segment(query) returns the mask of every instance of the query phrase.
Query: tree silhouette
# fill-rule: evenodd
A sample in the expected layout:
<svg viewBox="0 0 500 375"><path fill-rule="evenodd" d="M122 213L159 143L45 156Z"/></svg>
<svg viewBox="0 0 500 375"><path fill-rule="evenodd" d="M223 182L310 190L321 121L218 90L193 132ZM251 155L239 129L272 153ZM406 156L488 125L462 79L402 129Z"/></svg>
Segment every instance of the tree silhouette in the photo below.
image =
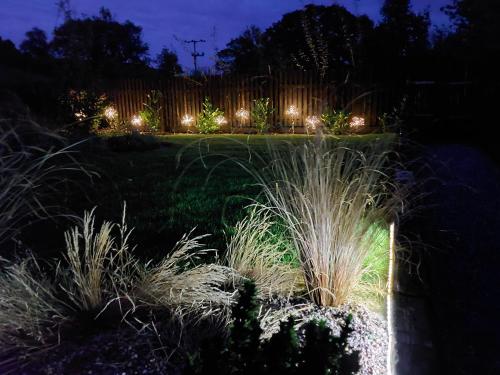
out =
<svg viewBox="0 0 500 375"><path fill-rule="evenodd" d="M385 0L381 11L382 21L376 30L376 41L377 49L374 53L373 59L378 61L382 71L378 73L388 79L401 79L414 78L426 55L429 50L429 35L430 19L428 11L420 13L416 13L412 10L410 0Z"/></svg>
<svg viewBox="0 0 500 375"><path fill-rule="evenodd" d="M237 73L256 73L265 71L267 63L263 54L263 32L257 27L252 25L245 30L239 37L233 39L227 44L226 48L217 53L217 69L224 72Z"/></svg>
<svg viewBox="0 0 500 375"><path fill-rule="evenodd" d="M458 59L465 62L467 71L467 78L500 79L500 73L498 70L498 65L500 58L500 25L499 21L500 15L500 2L496 0L454 0L451 4L443 8L444 11L450 18L454 27L454 33L449 34L445 45L455 47L455 53Z"/></svg>
<svg viewBox="0 0 500 375"><path fill-rule="evenodd" d="M158 55L156 59L156 63L159 71L162 77L170 77L182 73L182 69L178 62L178 58L175 52L171 51L167 48L163 48L161 52Z"/></svg>
<svg viewBox="0 0 500 375"><path fill-rule="evenodd" d="M356 69L361 71L365 58L364 47L373 29L373 23L367 16L356 17L343 7L338 5L324 6L308 5L302 9L288 13L264 32L254 26L250 27L237 38L230 41L225 48L218 53L218 69L227 72L250 73L267 73L269 68L275 70L295 69L300 70L315 71L324 76L330 76L343 79L347 73L353 73Z"/></svg>
<svg viewBox="0 0 500 375"><path fill-rule="evenodd" d="M129 21L122 23L115 21L108 9L102 8L98 16L77 19L69 18L61 25L55 29L51 47L53 52L56 57L63 60L69 68L68 71L75 76L91 79L100 77L113 78L121 76L126 72L131 73L134 69L145 69L147 65L147 58L148 46L142 40L141 36L142 28Z"/></svg>
<svg viewBox="0 0 500 375"><path fill-rule="evenodd" d="M20 48L21 52L35 59L46 59L49 55L49 45L45 31L42 30L36 27L27 32L25 40L21 43Z"/></svg>

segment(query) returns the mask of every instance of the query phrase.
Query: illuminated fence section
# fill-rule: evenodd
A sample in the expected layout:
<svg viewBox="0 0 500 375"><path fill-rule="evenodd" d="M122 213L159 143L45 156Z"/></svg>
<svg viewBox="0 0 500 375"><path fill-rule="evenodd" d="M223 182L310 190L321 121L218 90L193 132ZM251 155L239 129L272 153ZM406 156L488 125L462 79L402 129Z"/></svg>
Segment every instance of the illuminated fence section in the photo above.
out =
<svg viewBox="0 0 500 375"><path fill-rule="evenodd" d="M290 117L287 111L290 107L295 107L300 115L293 122L295 133L306 133L306 118L319 117L326 107L339 109L347 106L347 111L363 117L368 128L377 125L377 119L383 112L390 111L402 96L400 93L392 91L374 90L373 86L354 84L337 86L332 83L327 83L314 74L305 72L281 72L273 76L209 76L197 81L191 78L179 77L163 81L125 80L108 89L107 93L115 105L121 119L128 119L140 112L148 94L153 90L159 90L162 94L161 130L169 132L185 132L188 128L182 124L183 118L188 115L193 117L193 127L202 108L202 103L205 97L209 97L213 105L224 111L225 121L221 130L225 132L236 131L246 132L254 127L252 118L242 121L239 111L243 108L251 112L254 100L269 97L274 111L269 119L271 131L282 132L290 132L291 124Z"/></svg>

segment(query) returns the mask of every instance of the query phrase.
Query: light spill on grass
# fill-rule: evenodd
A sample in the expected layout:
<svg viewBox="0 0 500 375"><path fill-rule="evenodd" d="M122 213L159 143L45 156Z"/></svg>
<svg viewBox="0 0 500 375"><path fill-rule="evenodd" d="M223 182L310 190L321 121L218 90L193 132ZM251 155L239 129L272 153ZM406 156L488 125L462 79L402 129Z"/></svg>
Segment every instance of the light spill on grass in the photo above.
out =
<svg viewBox="0 0 500 375"><path fill-rule="evenodd" d="M256 149L248 142L234 138L227 139L235 146L246 150L246 160L219 152L211 151L212 138L200 139L185 147L196 149L199 156L190 162L201 161L205 166L209 158L219 158L218 162L211 168L206 181L215 173L216 169L229 162L234 162L253 177L262 190L257 210L282 223L299 260L308 295L317 304L325 306L335 306L349 302L360 302L371 305L378 305L385 292L384 284L387 278L384 269L388 261L387 248L383 243L385 223L393 217L399 203L397 189L391 184L389 154L393 137L372 138L371 143L358 142L340 143L338 139L317 135L316 139L308 138L295 142L268 143L266 151L260 147ZM238 255L238 247L232 250L233 264L269 290L269 286L282 284L281 273L273 272L273 268L281 267L278 253L274 258L268 254L260 259L262 251L257 247L253 255L246 245L239 245L242 253ZM242 238L250 241L258 235L250 231L261 231L258 225L247 225L244 220L237 228ZM275 280L269 280L271 275L277 275ZM258 146L267 141L263 137Z"/></svg>

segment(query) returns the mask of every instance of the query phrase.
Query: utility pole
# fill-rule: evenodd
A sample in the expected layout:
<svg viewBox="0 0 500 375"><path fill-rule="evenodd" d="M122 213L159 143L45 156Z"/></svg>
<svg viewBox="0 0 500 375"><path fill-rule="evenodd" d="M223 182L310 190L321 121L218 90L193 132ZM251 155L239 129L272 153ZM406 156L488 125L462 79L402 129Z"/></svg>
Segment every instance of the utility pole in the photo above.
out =
<svg viewBox="0 0 500 375"><path fill-rule="evenodd" d="M193 58L194 62L194 69L196 73L198 70L197 62L197 58L200 57L204 56L204 53L201 53L197 52L196 45L197 47L197 43L204 43L207 41L205 40L187 40L183 42L189 44L193 44L193 51L191 54Z"/></svg>

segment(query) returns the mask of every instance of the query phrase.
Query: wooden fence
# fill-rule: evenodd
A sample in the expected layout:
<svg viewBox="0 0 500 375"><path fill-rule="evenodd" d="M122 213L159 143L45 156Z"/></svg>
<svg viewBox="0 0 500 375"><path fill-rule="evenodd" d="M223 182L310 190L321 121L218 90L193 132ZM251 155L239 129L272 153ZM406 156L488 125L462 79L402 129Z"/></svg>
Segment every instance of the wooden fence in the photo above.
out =
<svg viewBox="0 0 500 375"><path fill-rule="evenodd" d="M183 132L195 130L192 124L190 129L181 123L182 117L187 114L196 118L201 113L203 99L207 96L214 105L224 111L227 123L222 127L222 131L247 132L253 127L252 119L242 124L235 115L240 108L251 110L255 99L269 96L274 110L270 122L272 130L286 132L291 124L291 119L286 115L286 111L292 104L299 110L299 117L296 123L296 132L304 132L303 123L307 116L320 115L326 107L337 108L344 108L355 115L363 116L368 127L377 125L378 117L385 112L389 112L406 97L406 104L414 116L431 116L446 111L458 115L472 89L465 83L440 85L426 82L408 84L403 87L387 87L371 84L336 84L322 81L318 76L304 72L288 72L270 76L212 76L197 80L186 78L174 78L162 81L123 80L106 91L116 107L121 119L127 121L140 112L148 94L153 90L159 90L162 94L161 104L162 131L171 132Z"/></svg>

